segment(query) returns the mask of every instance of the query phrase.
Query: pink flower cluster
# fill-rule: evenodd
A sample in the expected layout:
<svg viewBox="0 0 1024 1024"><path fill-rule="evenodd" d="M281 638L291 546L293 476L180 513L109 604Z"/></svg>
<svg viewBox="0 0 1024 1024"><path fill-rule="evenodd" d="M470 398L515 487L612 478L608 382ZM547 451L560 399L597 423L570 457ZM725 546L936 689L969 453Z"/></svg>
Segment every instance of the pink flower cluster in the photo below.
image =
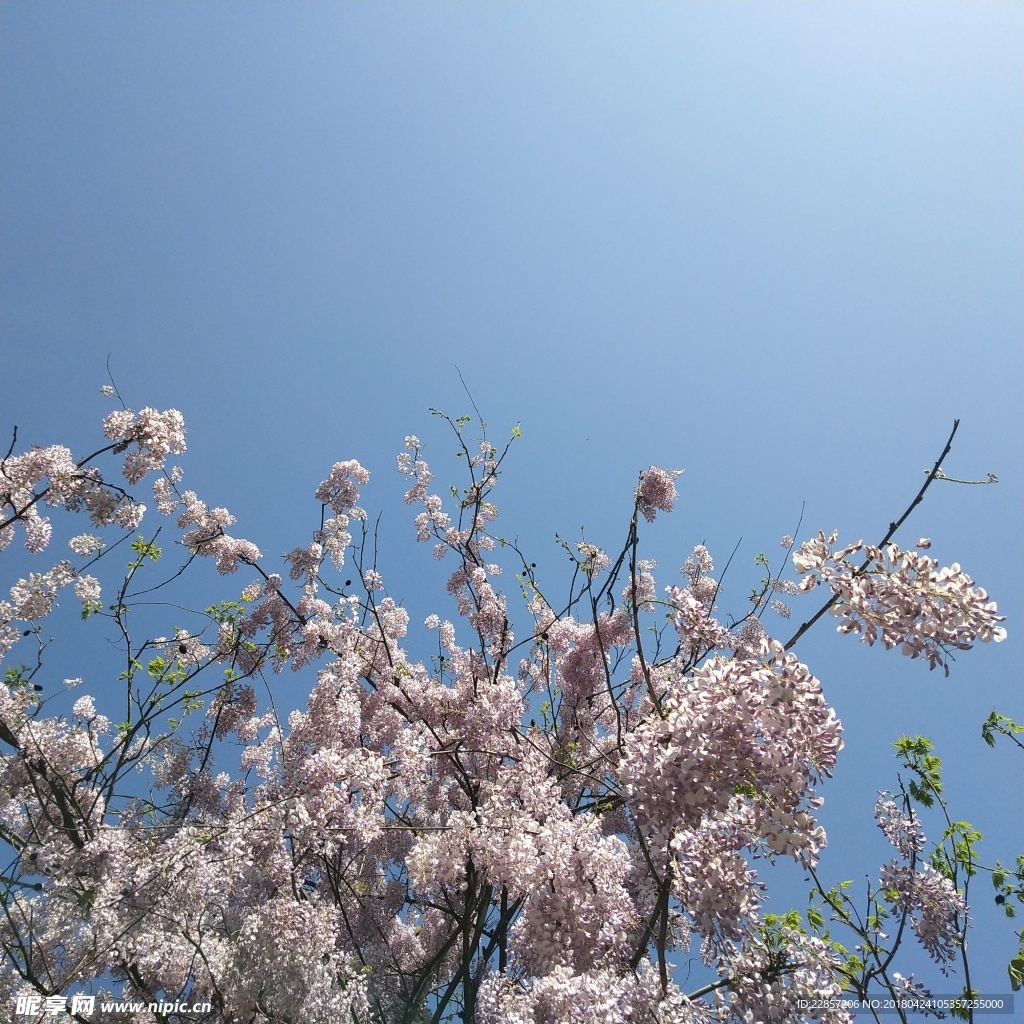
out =
<svg viewBox="0 0 1024 1024"><path fill-rule="evenodd" d="M679 828L698 828L706 816L726 820L736 813L738 801L744 808L742 827L750 833L746 844L813 864L826 837L809 812L816 806L812 783L831 772L842 744L840 724L825 703L819 683L798 660L775 643L768 661L718 657L676 682L658 715L649 717L626 739L627 754L618 772L625 795L640 820L667 835Z"/></svg>
<svg viewBox="0 0 1024 1024"><path fill-rule="evenodd" d="M167 456L171 454L181 454L186 450L184 420L181 413L173 409L162 412L146 407L136 415L132 410L120 410L110 413L104 421L103 428L105 436L116 443L114 452L129 451L124 460L123 473L129 483L137 483L150 473L163 469Z"/></svg>
<svg viewBox="0 0 1024 1024"><path fill-rule="evenodd" d="M351 511L356 506L359 499L358 485L363 487L369 482L370 473L355 460L335 463L328 478L321 482L315 493L316 499L329 506L337 516Z"/></svg>
<svg viewBox="0 0 1024 1024"><path fill-rule="evenodd" d="M762 943L752 943L738 949L732 961L733 977L737 983L718 995L719 1004L731 1011L730 1020L768 1024L788 1024L793 1021L813 1020L826 1024L851 1024L853 1017L841 1004L842 987L839 981L840 958L830 943L790 928L782 928L779 935L785 942L785 955L781 957Z"/></svg>
<svg viewBox="0 0 1024 1024"><path fill-rule="evenodd" d="M95 526L115 524L131 530L137 527L146 508L116 489L106 486L96 468L77 465L67 447L56 445L45 449L37 448L23 454L0 459L0 551L6 548L14 537L15 527L19 525L25 530L25 546L33 555L41 552L49 543L52 533L50 520L39 513L39 506L62 507L71 512L86 511Z"/></svg>
<svg viewBox="0 0 1024 1024"><path fill-rule="evenodd" d="M254 563L262 557L259 549L252 542L228 536L224 530L238 522L224 507L211 509L192 491L186 491L181 498L184 509L177 519L179 528L189 531L182 536L182 543L187 549L196 554L215 558L218 571L223 574L230 574L237 570L239 562Z"/></svg>
<svg viewBox="0 0 1024 1024"><path fill-rule="evenodd" d="M932 958L941 964L948 965L955 959L961 941L967 909L964 899L950 880L928 865L916 871L909 865L894 860L882 868L881 884L893 907L908 912L912 929Z"/></svg>
<svg viewBox="0 0 1024 1024"><path fill-rule="evenodd" d="M860 634L864 643L873 644L879 639L886 648L899 647L903 653L915 658L923 657L932 669L942 664L948 676L948 651L970 649L974 640L1000 642L1007 634L999 624L1006 618L997 614L996 604L955 564L941 568L936 560L914 551L904 551L891 543L884 550L859 542L834 551L837 536L835 532L827 538L824 533L804 543L793 555L794 566L804 578L800 589L809 589L824 581L838 598L830 613L843 620L838 627L839 632ZM856 567L849 559L863 551L865 563Z"/></svg>
<svg viewBox="0 0 1024 1024"><path fill-rule="evenodd" d="M642 475L636 494L637 507L648 522L654 522L658 510L669 512L673 510L675 501L678 496L674 481L681 475L682 470L666 470L653 465Z"/></svg>
<svg viewBox="0 0 1024 1024"><path fill-rule="evenodd" d="M697 597L692 587L669 586L666 590L670 607L674 610L673 624L679 636L680 649L694 664L709 652L730 646L730 631L711 615L711 608ZM706 594L710 580L704 576L698 583L698 588Z"/></svg>
<svg viewBox="0 0 1024 1024"><path fill-rule="evenodd" d="M897 849L903 858L909 860L916 854L923 851L925 843L925 835L920 821L912 807L905 810L899 806L890 793L880 792L875 807L875 817L880 828L893 847Z"/></svg>

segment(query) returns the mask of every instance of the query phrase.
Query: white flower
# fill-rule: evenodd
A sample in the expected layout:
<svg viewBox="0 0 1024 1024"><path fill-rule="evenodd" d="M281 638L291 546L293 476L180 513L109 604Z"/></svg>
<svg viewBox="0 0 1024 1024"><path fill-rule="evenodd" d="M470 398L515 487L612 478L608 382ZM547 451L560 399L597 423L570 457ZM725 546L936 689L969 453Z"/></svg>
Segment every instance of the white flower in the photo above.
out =
<svg viewBox="0 0 1024 1024"><path fill-rule="evenodd" d="M71 538L68 543L71 550L78 555L84 557L97 553L102 549L104 545L102 539L93 535L84 533Z"/></svg>

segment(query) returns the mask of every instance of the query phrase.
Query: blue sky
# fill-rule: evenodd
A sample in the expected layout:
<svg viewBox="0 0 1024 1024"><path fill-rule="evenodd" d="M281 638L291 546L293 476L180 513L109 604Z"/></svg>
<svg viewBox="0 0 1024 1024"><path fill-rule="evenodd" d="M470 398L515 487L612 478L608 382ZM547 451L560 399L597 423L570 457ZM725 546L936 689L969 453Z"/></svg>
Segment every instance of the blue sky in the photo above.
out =
<svg viewBox="0 0 1024 1024"><path fill-rule="evenodd" d="M844 720L848 746L825 796L832 877L863 877L885 856L870 819L875 790L894 785L890 743L901 730L932 735L948 763L950 804L986 834L985 856L1007 860L1024 849L1021 796L1007 780L1020 761L980 743L980 723L994 706L1021 720L1021 343L1024 314L1022 5L1015 3L836 3L150 4L6 2L0 8L0 423L24 444L66 442L82 453L97 439L107 356L128 404L180 407L190 428L186 483L239 516L239 532L273 553L305 542L319 515L311 493L336 459L357 458L374 472L364 503L379 509L388 589L420 612L443 609L442 574L413 536L393 458L407 433L422 436L440 482L459 482L451 442L426 410L469 411L457 365L497 439L521 420L523 433L498 496L506 525L553 581L563 566L554 531L612 546L624 537L636 472L653 463L685 469L678 510L643 533L668 585L693 543L706 542L720 565L743 537L722 601L741 612L758 550L774 555L806 504L804 527L877 540L914 494L957 417L963 422L946 473L974 479L998 473L998 487L936 485L897 540L933 537L932 555L961 563L1007 612L1008 642L963 655L949 678L834 635L827 621L800 648ZM1004 991L1011 928L990 915L978 929L974 971L982 991Z"/></svg>

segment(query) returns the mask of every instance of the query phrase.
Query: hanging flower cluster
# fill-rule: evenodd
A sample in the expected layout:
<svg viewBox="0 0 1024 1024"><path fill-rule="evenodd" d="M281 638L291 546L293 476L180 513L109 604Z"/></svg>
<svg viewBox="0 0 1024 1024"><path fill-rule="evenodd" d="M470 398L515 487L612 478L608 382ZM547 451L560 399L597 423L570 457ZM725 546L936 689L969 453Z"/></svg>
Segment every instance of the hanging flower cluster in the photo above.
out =
<svg viewBox="0 0 1024 1024"><path fill-rule="evenodd" d="M923 657L932 669L941 665L949 675L948 657L951 650L969 650L975 640L999 642L1007 636L995 603L957 564L942 568L934 558L890 544L883 549L859 542L834 551L837 538L835 531L827 539L824 532L802 545L793 555L794 566L803 577L801 589L808 590L824 581L838 598L829 611L841 620L839 632L858 634L869 646L879 640L888 649L897 647L912 658ZM864 562L858 566L850 558L863 552Z"/></svg>

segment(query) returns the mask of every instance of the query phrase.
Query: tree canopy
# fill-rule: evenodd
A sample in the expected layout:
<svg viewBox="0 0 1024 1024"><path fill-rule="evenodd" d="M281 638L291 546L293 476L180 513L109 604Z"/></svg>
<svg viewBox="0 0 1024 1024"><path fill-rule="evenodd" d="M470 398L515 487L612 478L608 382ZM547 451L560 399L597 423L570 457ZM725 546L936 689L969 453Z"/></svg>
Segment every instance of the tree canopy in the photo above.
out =
<svg viewBox="0 0 1024 1024"><path fill-rule="evenodd" d="M845 1021L887 998L902 1021L940 991L902 966L912 945L921 948L963 1001L938 1007L973 1020L969 951L972 889L980 872L1009 914L1022 895L1021 869L980 862L977 831L946 808L939 757L925 736L898 738L899 775L879 794L874 817L893 851L865 891L829 881L822 860L828 837L815 817L844 739L821 684L797 654L801 637L827 615L846 633L949 672L949 654L1006 637L996 605L958 564L944 567L928 555L929 539L901 547L893 538L942 471L957 425L912 502L877 544L842 543L834 532L783 538L778 558L758 557L762 578L743 610L719 609L722 573L703 544L692 548L673 583L660 585L640 533L676 503L679 472L654 466L640 473L620 545L561 541L572 570L563 593L550 592L536 563L499 521L499 477L520 429L496 446L481 420L448 418L463 476L459 485L437 489L419 439L410 435L397 458L418 541L432 544L439 584L437 611L414 627L377 568L374 522L359 503L370 472L355 460L336 462L314 493L314 525L278 565L234 531L235 517L183 487L185 425L179 412L118 408L103 421L106 443L84 459L60 445L8 453L0 463L0 547L21 541L38 569L12 579L0 606L0 650L7 668L0 699L3 999L20 1013L66 1012L72 1020L182 1021L531 1022ZM119 701L96 700L77 678L54 680L47 663L58 603L70 590L80 604L84 634L119 663ZM779 915L766 906L773 863L795 862L812 884L808 904ZM237 585L232 598L185 606L177 596L207 558ZM280 714L267 679L298 669L311 686L305 710ZM984 738L1019 741L1020 725L993 711ZM677 968L692 948L707 976L688 988ZM783 626L803 603L790 636L774 636L763 620L769 610ZM924 810L942 815L942 835L925 838ZM1020 953L1009 966L1014 989L1024 967ZM53 560L58 542L74 557Z"/></svg>

